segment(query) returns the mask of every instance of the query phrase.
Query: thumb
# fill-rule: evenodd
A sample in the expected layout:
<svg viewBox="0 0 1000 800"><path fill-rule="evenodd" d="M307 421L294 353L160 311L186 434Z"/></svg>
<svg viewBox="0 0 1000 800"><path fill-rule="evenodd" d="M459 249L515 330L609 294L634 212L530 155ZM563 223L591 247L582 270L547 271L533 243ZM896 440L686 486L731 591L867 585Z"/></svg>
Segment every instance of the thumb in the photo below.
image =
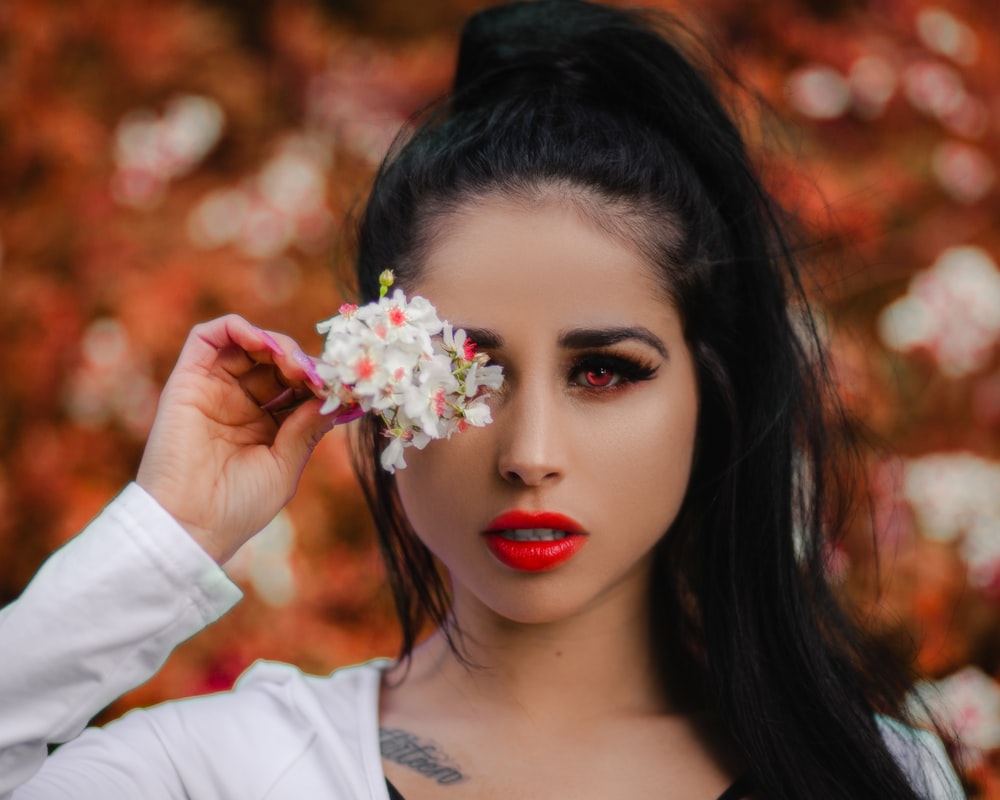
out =
<svg viewBox="0 0 1000 800"><path fill-rule="evenodd" d="M287 465L289 472L297 478L317 445L337 421L336 415L318 413L324 401L316 397L304 403L293 412L280 426L272 448L275 457Z"/></svg>

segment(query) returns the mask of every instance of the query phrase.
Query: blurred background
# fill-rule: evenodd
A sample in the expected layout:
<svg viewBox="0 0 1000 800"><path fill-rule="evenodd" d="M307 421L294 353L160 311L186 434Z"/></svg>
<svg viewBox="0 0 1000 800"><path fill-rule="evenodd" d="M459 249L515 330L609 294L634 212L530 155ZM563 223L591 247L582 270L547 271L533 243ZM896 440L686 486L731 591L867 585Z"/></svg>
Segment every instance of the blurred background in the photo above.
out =
<svg viewBox="0 0 1000 800"><path fill-rule="evenodd" d="M446 88L461 20L483 0L0 0L0 605L15 598L49 552L75 533L134 475L162 384L191 325L221 313L238 312L260 325L289 332L313 353L321 346L313 325L337 309L349 267L351 218L381 155L405 119ZM750 91L733 95L769 187L803 222L800 250L846 405L868 432L867 485L858 488L874 513L859 513L830 564L834 577L876 633L912 658L933 706L961 734L973 796L1000 798L1000 275L1000 8L977 0L705 0L687 5L661 0L647 5L676 11L717 49ZM248 598L214 627L180 647L157 678L124 698L100 718L168 698L226 688L255 658L276 658L318 672L396 650L396 629L368 518L352 475L344 434L338 429L322 444L293 503L227 567Z"/></svg>

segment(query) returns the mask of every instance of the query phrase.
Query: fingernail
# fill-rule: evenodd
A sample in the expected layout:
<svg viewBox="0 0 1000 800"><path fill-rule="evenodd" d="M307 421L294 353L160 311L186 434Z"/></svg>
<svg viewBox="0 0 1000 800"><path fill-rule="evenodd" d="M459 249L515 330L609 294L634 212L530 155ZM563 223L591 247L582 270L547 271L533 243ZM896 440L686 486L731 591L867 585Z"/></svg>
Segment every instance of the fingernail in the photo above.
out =
<svg viewBox="0 0 1000 800"><path fill-rule="evenodd" d="M294 397L294 390L291 388L287 388L269 401L260 405L261 409L268 412L282 408L290 399Z"/></svg>
<svg viewBox="0 0 1000 800"><path fill-rule="evenodd" d="M269 350L275 355L280 356L284 356L285 352L278 342L269 334L265 331L259 328L257 328L258 333L264 340Z"/></svg>
<svg viewBox="0 0 1000 800"><path fill-rule="evenodd" d="M366 412L359 406L355 406L353 407L342 407L343 411L335 415L335 425L345 424L361 417Z"/></svg>
<svg viewBox="0 0 1000 800"><path fill-rule="evenodd" d="M297 350L294 356L295 361L299 363L303 368L314 387L318 389L322 388L326 385L317 371L314 363L310 357L300 350Z"/></svg>

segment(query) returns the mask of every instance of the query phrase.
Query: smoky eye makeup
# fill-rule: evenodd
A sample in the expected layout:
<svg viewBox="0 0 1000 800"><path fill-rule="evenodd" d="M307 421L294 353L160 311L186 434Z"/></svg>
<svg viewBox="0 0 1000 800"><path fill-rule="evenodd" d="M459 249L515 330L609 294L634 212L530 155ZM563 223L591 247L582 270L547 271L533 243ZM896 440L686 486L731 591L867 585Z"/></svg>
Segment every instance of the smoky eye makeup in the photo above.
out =
<svg viewBox="0 0 1000 800"><path fill-rule="evenodd" d="M573 355L568 378L571 385L587 390L607 390L621 388L640 382L652 379L656 374L659 368L657 364L640 357L607 352L588 352Z"/></svg>

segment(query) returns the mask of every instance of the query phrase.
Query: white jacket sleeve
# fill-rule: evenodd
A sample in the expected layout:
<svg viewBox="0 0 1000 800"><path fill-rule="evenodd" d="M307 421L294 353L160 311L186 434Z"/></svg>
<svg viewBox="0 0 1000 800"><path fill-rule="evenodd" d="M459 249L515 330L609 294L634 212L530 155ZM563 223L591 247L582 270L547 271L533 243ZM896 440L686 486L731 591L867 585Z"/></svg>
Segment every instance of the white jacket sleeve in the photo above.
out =
<svg viewBox="0 0 1000 800"><path fill-rule="evenodd" d="M881 732L890 752L910 779L915 790L928 800L964 800L967 796L951 765L942 742L929 731L911 728L894 719L879 715L877 721Z"/></svg>
<svg viewBox="0 0 1000 800"><path fill-rule="evenodd" d="M130 484L86 529L49 558L18 600L0 611L0 775L0 800L11 798L13 789L29 780L47 757L47 745L75 738L95 714L120 695L151 678L176 646L228 611L242 597L239 589L173 518L136 484Z"/></svg>

